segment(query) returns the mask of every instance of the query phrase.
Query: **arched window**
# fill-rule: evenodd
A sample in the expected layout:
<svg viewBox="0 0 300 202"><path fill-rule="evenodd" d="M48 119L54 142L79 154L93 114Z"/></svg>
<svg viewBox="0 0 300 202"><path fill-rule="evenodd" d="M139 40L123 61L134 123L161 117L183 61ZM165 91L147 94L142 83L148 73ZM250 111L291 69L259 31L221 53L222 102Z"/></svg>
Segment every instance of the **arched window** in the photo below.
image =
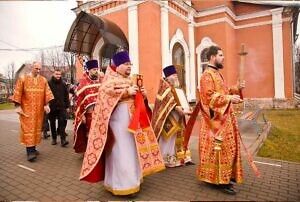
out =
<svg viewBox="0 0 300 202"><path fill-rule="evenodd" d="M207 67L208 62L207 55L208 48L207 48L203 49L203 51L201 53L201 57L200 55L201 59L201 66L200 70L202 70L201 74L204 72Z"/></svg>
<svg viewBox="0 0 300 202"><path fill-rule="evenodd" d="M181 88L185 91L186 90L185 73L186 75L185 68L185 59L184 50L181 44L177 42L177 43L174 44L172 52L172 58L173 64L176 68Z"/></svg>
<svg viewBox="0 0 300 202"><path fill-rule="evenodd" d="M208 37L204 37L201 41L201 43L197 46L196 50L197 56L197 75L198 87L197 85L198 91L200 88L200 79L202 74L207 66L208 62L206 55L207 55L208 48L212 45L217 45Z"/></svg>

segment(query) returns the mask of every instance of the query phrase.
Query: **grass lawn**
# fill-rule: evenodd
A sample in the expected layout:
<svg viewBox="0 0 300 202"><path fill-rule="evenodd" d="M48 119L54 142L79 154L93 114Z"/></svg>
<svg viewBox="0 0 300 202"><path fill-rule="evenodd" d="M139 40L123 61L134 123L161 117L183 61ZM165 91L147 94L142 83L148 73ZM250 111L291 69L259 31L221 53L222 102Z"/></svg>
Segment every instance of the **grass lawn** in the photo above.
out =
<svg viewBox="0 0 300 202"><path fill-rule="evenodd" d="M276 159L296 162L300 162L300 110L294 109L290 109L282 110L276 109L278 110L264 110L265 115L266 119L272 123L272 127L268 137L259 151L257 155L262 157L266 157Z"/></svg>
<svg viewBox="0 0 300 202"><path fill-rule="evenodd" d="M0 110L3 110L14 109L14 104L12 103L1 103L0 106Z"/></svg>

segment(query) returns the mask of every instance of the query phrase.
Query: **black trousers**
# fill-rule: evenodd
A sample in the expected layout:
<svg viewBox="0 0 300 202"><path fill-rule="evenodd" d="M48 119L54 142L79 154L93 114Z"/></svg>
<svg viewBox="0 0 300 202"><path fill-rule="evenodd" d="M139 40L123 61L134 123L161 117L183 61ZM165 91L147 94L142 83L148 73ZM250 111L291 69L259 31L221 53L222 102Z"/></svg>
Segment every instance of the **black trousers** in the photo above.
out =
<svg viewBox="0 0 300 202"><path fill-rule="evenodd" d="M48 133L46 132L50 130L49 129L48 114L46 113L44 113L43 123L42 130L44 133Z"/></svg>
<svg viewBox="0 0 300 202"><path fill-rule="evenodd" d="M34 146L30 147L26 147L26 149L27 155L36 153L36 147Z"/></svg>
<svg viewBox="0 0 300 202"><path fill-rule="evenodd" d="M54 139L56 140L58 133L61 137L61 140L65 140L65 131L66 127L67 113L65 109L63 110L51 110L49 114L48 113L48 118L50 121L50 125L52 137L52 139ZM56 120L58 120L58 127L56 127Z"/></svg>

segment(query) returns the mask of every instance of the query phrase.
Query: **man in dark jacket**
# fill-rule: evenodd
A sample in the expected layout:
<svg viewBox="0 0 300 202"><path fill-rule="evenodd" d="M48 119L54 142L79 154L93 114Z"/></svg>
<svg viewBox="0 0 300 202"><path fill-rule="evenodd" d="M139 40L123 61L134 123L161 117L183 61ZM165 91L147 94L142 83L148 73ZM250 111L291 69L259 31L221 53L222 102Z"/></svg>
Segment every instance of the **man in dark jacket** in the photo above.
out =
<svg viewBox="0 0 300 202"><path fill-rule="evenodd" d="M66 146L69 142L66 139L66 135L65 130L66 126L65 122L67 118L67 110L69 110L70 102L69 103L68 90L67 85L64 83L61 77L61 70L57 69L56 68L51 79L48 83L51 90L54 96L54 99L50 102L50 106L51 112L50 112L48 117L50 121L50 125L52 137L52 145L56 145L57 143L57 135L59 134L61 138L61 145L62 147ZM58 121L58 128L56 131L56 118Z"/></svg>

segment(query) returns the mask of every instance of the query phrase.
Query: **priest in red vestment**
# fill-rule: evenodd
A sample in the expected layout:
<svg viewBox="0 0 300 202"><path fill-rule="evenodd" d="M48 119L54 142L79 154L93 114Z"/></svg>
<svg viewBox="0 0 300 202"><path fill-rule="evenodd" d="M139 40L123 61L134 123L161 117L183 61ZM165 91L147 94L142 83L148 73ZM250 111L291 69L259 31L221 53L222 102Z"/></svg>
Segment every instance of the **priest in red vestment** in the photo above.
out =
<svg viewBox="0 0 300 202"><path fill-rule="evenodd" d="M192 162L190 149L185 149L183 145L184 141L184 134L183 134L185 127L185 115L190 114L190 109L183 109L179 102L178 97L176 93L175 88L180 88L180 84L178 78L175 66L171 65L164 68L163 71L165 78L160 79L159 87L154 106L151 124L157 137L159 144L161 152L163 156L166 167L174 167L184 165Z"/></svg>
<svg viewBox="0 0 300 202"><path fill-rule="evenodd" d="M88 133L90 128L92 117L98 94L98 90L101 84L101 81L104 75L102 72L99 72L98 64L97 60L90 60L86 62L86 66L87 72L83 73L83 78L80 80L76 95L75 111L74 134L74 143L73 147L76 153L81 153L85 152L88 138Z"/></svg>
<svg viewBox="0 0 300 202"><path fill-rule="evenodd" d="M104 180L104 188L115 195L129 195L138 192L144 176L157 172L165 168L156 138L150 124L147 107L145 106L146 94L146 89L142 86L138 87L132 80L130 76L131 70L131 64L127 50L116 53L113 57L114 66L108 67L102 84L99 90L99 94L92 117L92 121L88 141L87 148L84 157L80 175L80 180L84 180L90 182L96 182Z"/></svg>
<svg viewBox="0 0 300 202"><path fill-rule="evenodd" d="M224 56L222 50L216 46L210 46L206 55L209 62L208 66L203 73L200 80L200 98L201 106L200 110L202 116L200 125L199 146L199 162L197 174L199 180L215 185L227 194L236 194L236 192L233 188L233 182L241 183L243 179L240 144L240 136L236 117L233 110L232 105L241 101L240 96L238 95L238 88L244 88L244 82L239 83L238 85L232 88L227 87L227 86L220 71L223 67Z"/></svg>

